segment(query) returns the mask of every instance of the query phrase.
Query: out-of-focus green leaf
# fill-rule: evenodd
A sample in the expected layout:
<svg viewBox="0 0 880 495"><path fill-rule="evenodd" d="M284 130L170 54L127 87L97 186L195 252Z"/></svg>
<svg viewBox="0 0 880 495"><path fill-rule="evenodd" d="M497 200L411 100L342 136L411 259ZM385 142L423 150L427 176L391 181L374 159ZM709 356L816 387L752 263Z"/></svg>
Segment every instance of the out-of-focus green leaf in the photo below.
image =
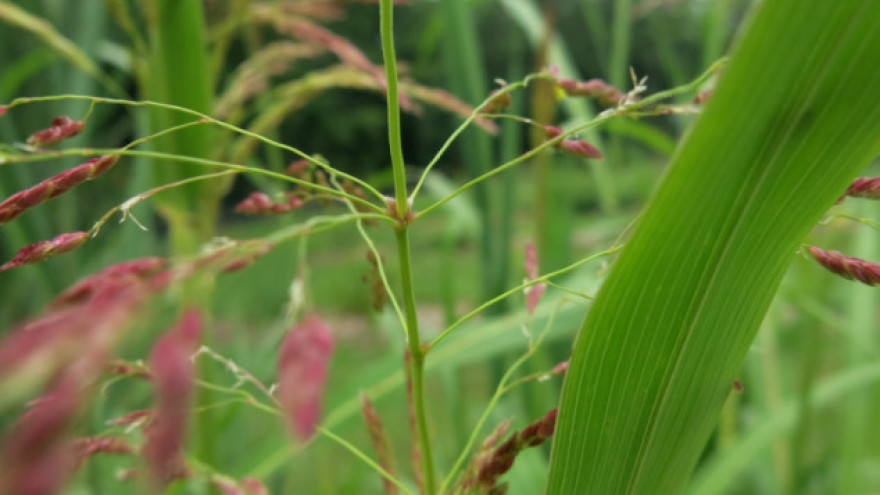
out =
<svg viewBox="0 0 880 495"><path fill-rule="evenodd" d="M34 35L76 67L99 81L112 93L116 96L125 96L126 92L111 78L98 67L89 56L80 50L77 45L57 31L50 23L8 2L0 2L0 19L6 23L27 31Z"/></svg>
<svg viewBox="0 0 880 495"><path fill-rule="evenodd" d="M880 66L875 62L880 49L880 3L851 0L806 3L795 0L769 0L762 2L706 110L672 160L672 165L598 296L577 341L563 391L551 462L548 494L675 494L683 489L717 421L718 414L784 272L803 237L863 167L880 151L880 105L870 89L880 86Z"/></svg>

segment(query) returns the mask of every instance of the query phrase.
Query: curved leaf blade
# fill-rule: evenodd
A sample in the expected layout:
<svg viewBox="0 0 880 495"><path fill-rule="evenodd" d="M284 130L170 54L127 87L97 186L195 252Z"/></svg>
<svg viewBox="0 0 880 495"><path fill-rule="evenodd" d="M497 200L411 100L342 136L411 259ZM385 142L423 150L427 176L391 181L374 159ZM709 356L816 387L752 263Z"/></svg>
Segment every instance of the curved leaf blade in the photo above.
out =
<svg viewBox="0 0 880 495"><path fill-rule="evenodd" d="M677 494L684 487L717 420L718 413L798 243L863 166L880 151L880 107L869 89L880 84L876 54L880 52L879 3L854 0L803 3L795 0L769 0L762 3L705 112L674 157L672 166L599 294L577 340L564 387L551 461L548 493Z"/></svg>

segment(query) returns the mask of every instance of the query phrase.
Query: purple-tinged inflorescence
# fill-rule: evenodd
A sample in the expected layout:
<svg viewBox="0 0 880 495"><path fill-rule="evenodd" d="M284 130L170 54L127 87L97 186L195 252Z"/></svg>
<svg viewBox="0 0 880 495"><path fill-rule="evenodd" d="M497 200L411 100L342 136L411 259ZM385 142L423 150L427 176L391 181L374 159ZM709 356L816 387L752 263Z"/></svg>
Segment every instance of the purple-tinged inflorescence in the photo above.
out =
<svg viewBox="0 0 880 495"><path fill-rule="evenodd" d="M871 286L880 284L880 264L875 263L853 257L848 257L837 251L826 251L814 246L809 246L808 250L813 257L818 263L827 269L846 279L855 280Z"/></svg>
<svg viewBox="0 0 880 495"><path fill-rule="evenodd" d="M27 144L31 146L49 146L67 138L75 136L82 132L84 125L84 121L75 121L66 116L60 116L53 119L49 128L34 133L27 139Z"/></svg>
<svg viewBox="0 0 880 495"><path fill-rule="evenodd" d="M852 182L838 202L842 201L846 196L871 199L875 200L880 199L880 177L859 177Z"/></svg>
<svg viewBox="0 0 880 495"><path fill-rule="evenodd" d="M143 451L149 470L151 483L155 489L161 489L173 480L186 475L187 469L181 453L186 434L187 421L194 383L194 371L191 356L197 349L202 331L202 317L198 310L190 309L185 311L177 325L160 338L153 347L149 359L155 390L155 416L146 429L146 440Z"/></svg>
<svg viewBox="0 0 880 495"><path fill-rule="evenodd" d="M278 363L278 398L292 431L298 439L305 441L313 435L319 421L321 406L330 359L334 348L334 338L329 326L316 314L310 314L288 331L282 342Z"/></svg>
<svg viewBox="0 0 880 495"><path fill-rule="evenodd" d="M525 252L525 269L527 280L532 281L539 277L538 260L537 252L534 244L530 242L526 245ZM546 283L538 283L526 289L527 297L527 309L529 314L533 314L538 304L546 289Z"/></svg>
<svg viewBox="0 0 880 495"><path fill-rule="evenodd" d="M360 397L362 415L366 424L370 439L377 456L379 465L389 474L394 475L396 470L391 445L380 418L371 401L365 393L361 392ZM396 495L398 492L397 487L389 480L383 477L383 484L386 495Z"/></svg>
<svg viewBox="0 0 880 495"><path fill-rule="evenodd" d="M83 182L90 180L104 173L114 166L118 160L118 156L102 155L55 176L51 177L28 189L19 192L4 200L0 205L0 224L5 223L19 216L29 209L62 194Z"/></svg>
<svg viewBox="0 0 880 495"><path fill-rule="evenodd" d="M90 235L88 232L73 232L62 234L51 240L38 242L27 246L19 250L12 260L0 266L0 272L5 271L23 265L36 263L52 257L72 250L77 248L87 241Z"/></svg>
<svg viewBox="0 0 880 495"><path fill-rule="evenodd" d="M599 159L604 158L600 151L592 145L583 140L573 139L564 139L557 142L553 146L554 148L575 156L581 156L586 158ZM564 133L562 129L558 127L548 125L543 128L548 141L556 138Z"/></svg>
<svg viewBox="0 0 880 495"><path fill-rule="evenodd" d="M298 208L303 205L303 201L298 197L291 195L283 202L275 202L266 194L259 192L254 192L247 198L236 205L235 210L236 212L249 215L268 214L276 214L288 212Z"/></svg>
<svg viewBox="0 0 880 495"><path fill-rule="evenodd" d="M608 108L617 106L626 96L622 91L600 79L591 79L587 81L578 81L568 78L556 77L556 85L565 92L569 96L581 96L596 99L603 106Z"/></svg>

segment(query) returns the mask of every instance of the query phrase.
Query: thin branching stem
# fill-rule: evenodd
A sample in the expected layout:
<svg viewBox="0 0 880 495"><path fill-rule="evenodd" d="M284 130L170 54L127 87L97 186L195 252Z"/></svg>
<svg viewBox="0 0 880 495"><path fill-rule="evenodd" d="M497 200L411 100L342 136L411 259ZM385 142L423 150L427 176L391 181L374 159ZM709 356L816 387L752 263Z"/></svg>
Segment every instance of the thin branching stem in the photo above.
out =
<svg viewBox="0 0 880 495"><path fill-rule="evenodd" d="M134 107L149 107L175 111L198 117L199 121L212 124L222 128L292 153L329 173L334 174L347 179L373 194L377 199L384 200L384 195L368 183L356 177L338 170L323 161L300 150L262 135L214 118L206 114L181 106L147 100L132 101L123 99L77 95L55 95L40 97L24 97L15 99L7 105L7 109L26 104L66 100L82 100L100 103L120 105Z"/></svg>
<svg viewBox="0 0 880 495"><path fill-rule="evenodd" d="M384 209L375 204L348 193L269 170L216 160L155 151L131 150L112 148L103 149L89 148L71 148L63 150L27 155L11 155L0 158L0 165L13 163L32 162L68 156L81 156L85 157L101 155L136 156L171 161L189 163L211 167L218 167L231 171L258 174L293 183L321 192L350 200L379 213L384 213Z"/></svg>
<svg viewBox="0 0 880 495"><path fill-rule="evenodd" d="M452 193L432 204L417 214L416 219L438 208L473 186L530 159L550 147L573 135L588 129L596 127L605 123L616 117L623 117L631 115L639 110L684 93L693 92L725 65L726 59L720 59L696 79L685 85L665 91L659 92L640 100L629 102L623 106L606 110L590 121L563 133L549 140L519 156L467 182Z"/></svg>
<svg viewBox="0 0 880 495"><path fill-rule="evenodd" d="M447 328L430 343L427 348L428 350L432 349L454 331L466 322L486 309L512 295L520 292L526 288L533 286L569 272L585 264L600 258L608 256L620 250L624 245L618 245L605 250L585 258L553 272L548 273L532 280L527 281L485 302L463 316Z"/></svg>
<svg viewBox="0 0 880 495"><path fill-rule="evenodd" d="M337 443L349 451L359 459L378 472L382 476L400 489L404 493L410 495L414 495L412 491L393 475L355 446L341 437L318 425L317 429L320 434Z"/></svg>
<svg viewBox="0 0 880 495"><path fill-rule="evenodd" d="M468 455L476 443L484 425L488 420L492 411L502 396L511 389L508 385L515 372L535 353L554 322L557 311L567 301L563 300L558 301L545 326L535 341L530 343L529 349L508 368L502 377L493 395L473 429L467 443L460 453L458 458L441 485L440 493L446 493L449 487L464 464Z"/></svg>

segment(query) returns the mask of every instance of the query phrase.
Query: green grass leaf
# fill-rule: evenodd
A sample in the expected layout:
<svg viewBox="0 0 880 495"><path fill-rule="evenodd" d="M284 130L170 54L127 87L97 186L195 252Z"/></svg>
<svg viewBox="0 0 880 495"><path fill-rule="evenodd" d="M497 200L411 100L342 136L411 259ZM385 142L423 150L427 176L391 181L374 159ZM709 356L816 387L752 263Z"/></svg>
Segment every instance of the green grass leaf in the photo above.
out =
<svg viewBox="0 0 880 495"><path fill-rule="evenodd" d="M880 68L875 59L880 50L880 30L876 29L880 3L851 0L806 3L795 0L767 0L760 6L704 113L677 152L665 178L599 294L576 343L562 397L551 462L548 494L668 494L681 492L699 458L761 320L800 241L851 180L880 150L880 106L871 90L880 84Z"/></svg>

